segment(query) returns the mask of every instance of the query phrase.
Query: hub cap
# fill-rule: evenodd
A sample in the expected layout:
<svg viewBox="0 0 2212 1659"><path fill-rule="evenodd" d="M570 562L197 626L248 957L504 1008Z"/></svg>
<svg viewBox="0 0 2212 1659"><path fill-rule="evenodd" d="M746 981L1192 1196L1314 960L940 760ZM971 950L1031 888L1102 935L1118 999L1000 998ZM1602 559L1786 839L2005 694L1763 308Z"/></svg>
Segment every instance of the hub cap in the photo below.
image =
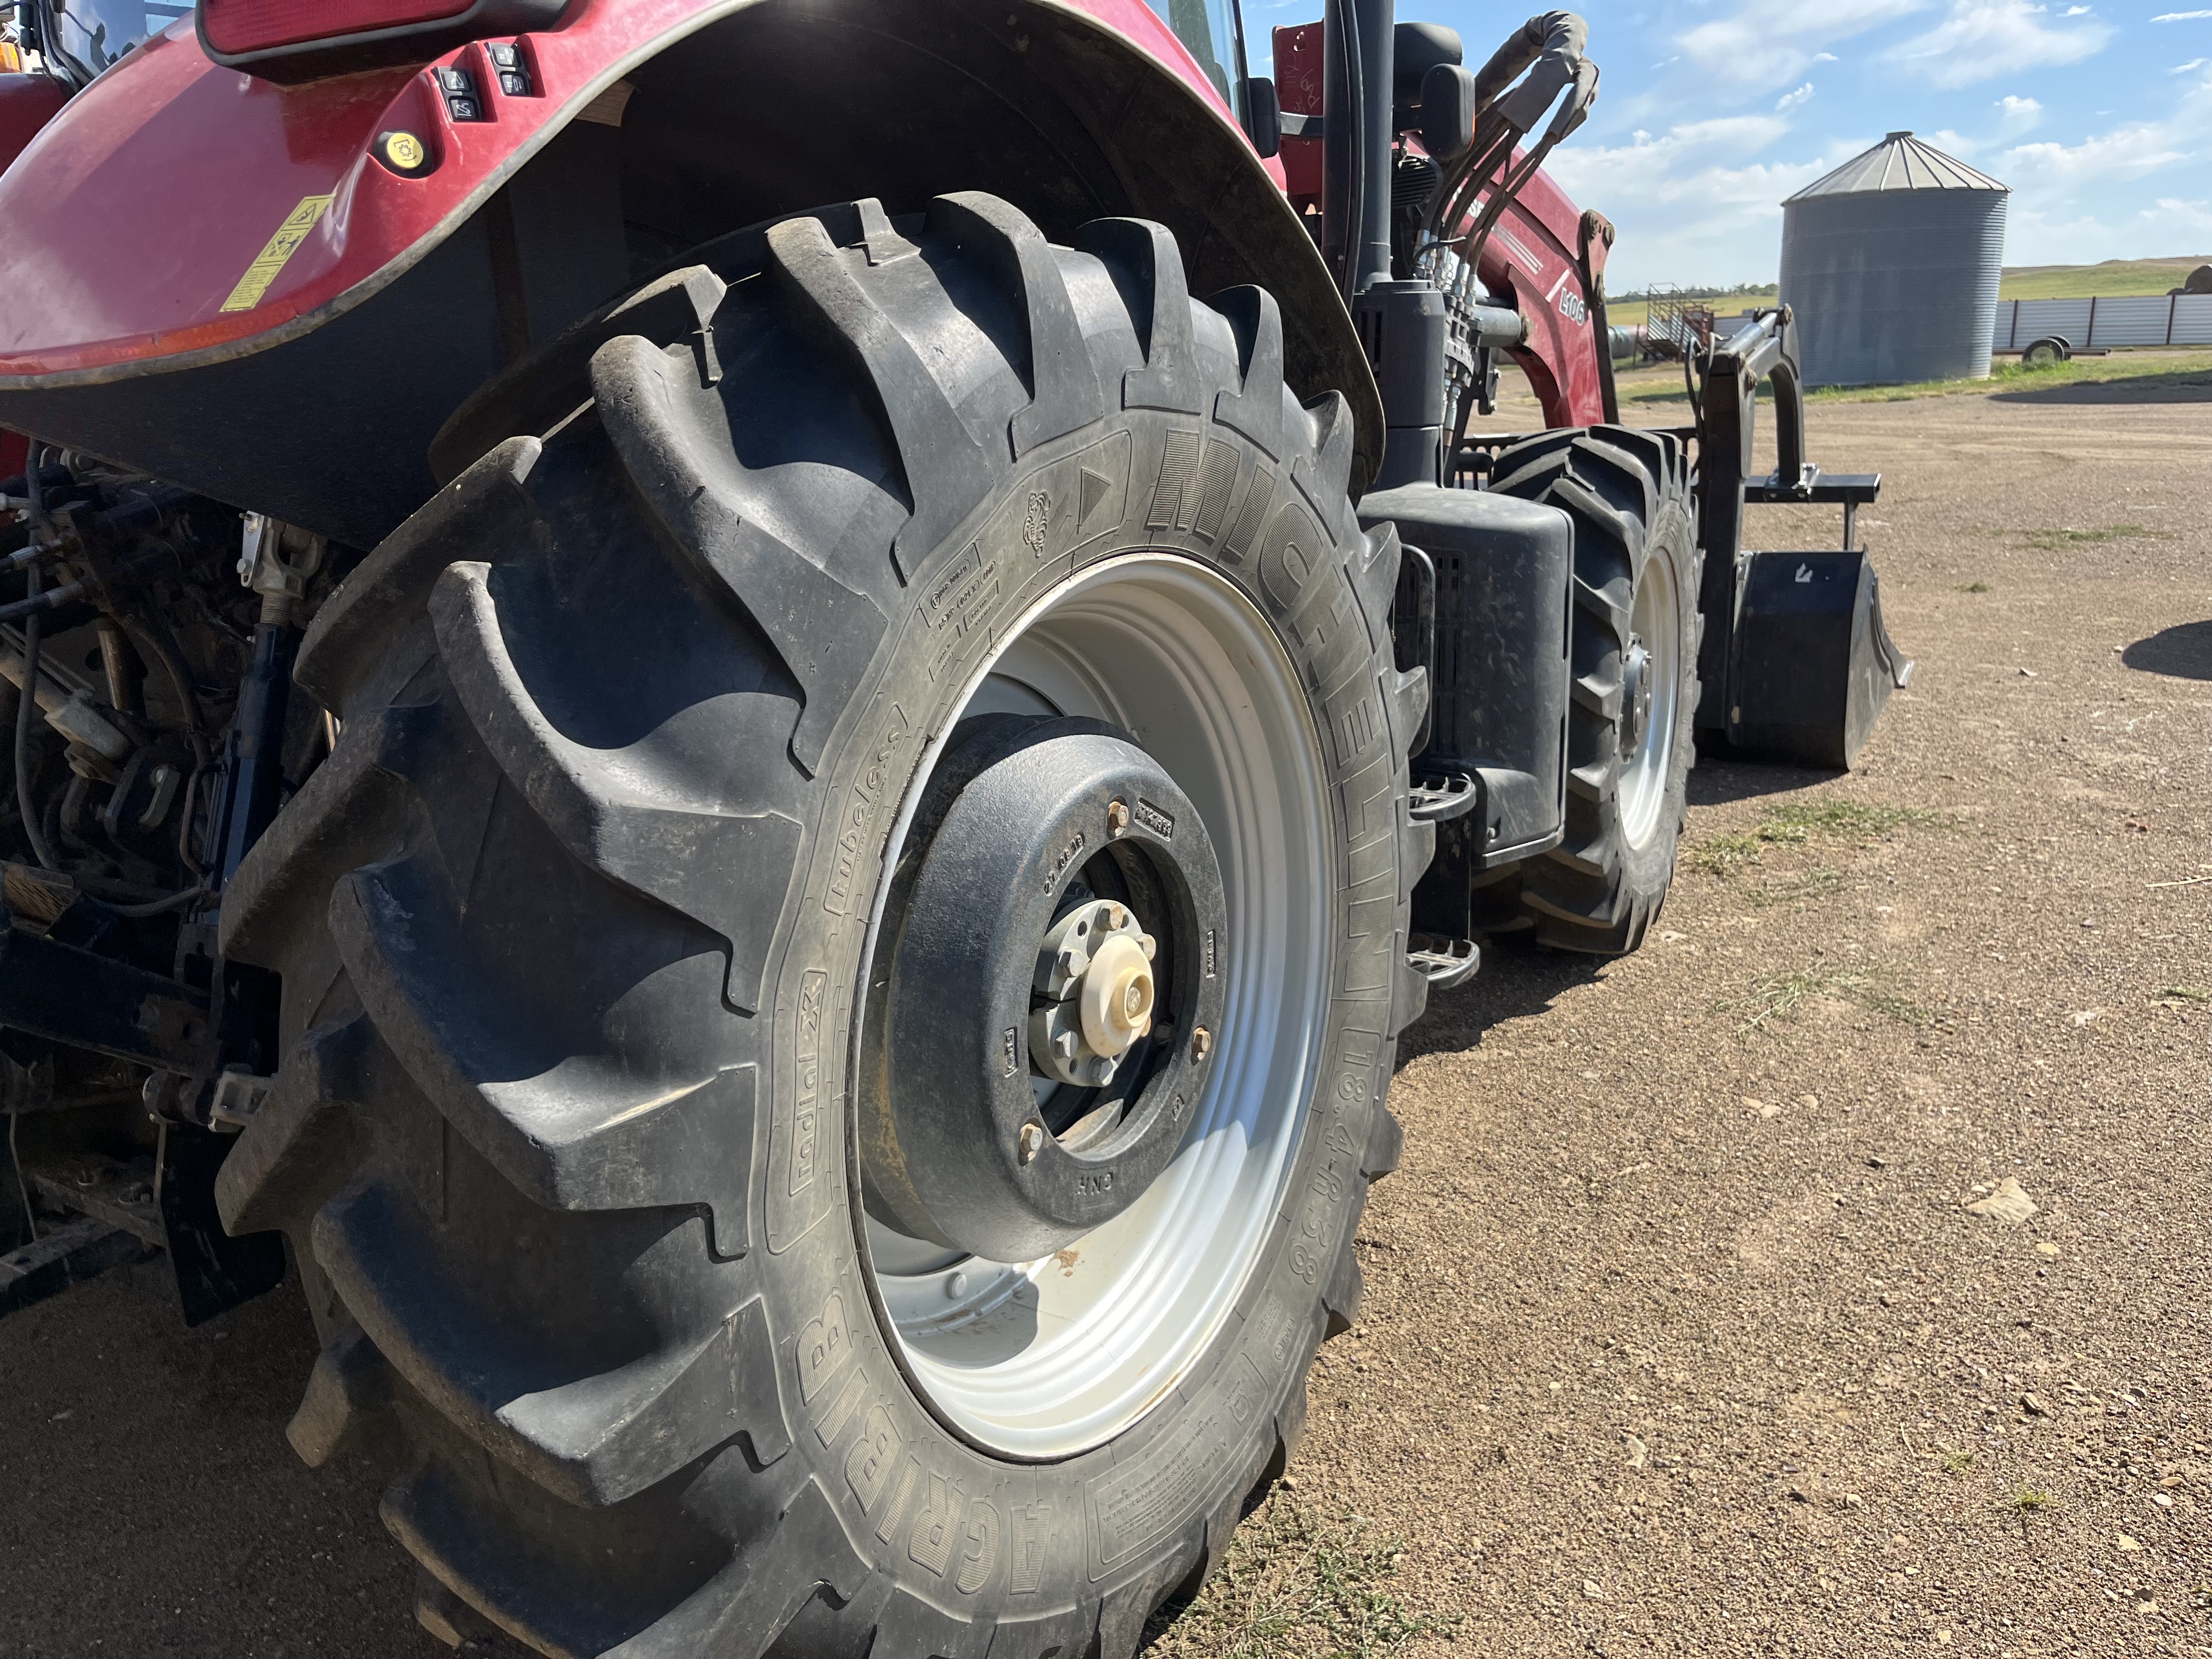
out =
<svg viewBox="0 0 2212 1659"><path fill-rule="evenodd" d="M1633 753L1640 745L1644 734L1649 729L1652 694L1650 651L1640 636L1632 635L1624 659L1624 721L1621 742L1624 752Z"/></svg>
<svg viewBox="0 0 2212 1659"><path fill-rule="evenodd" d="M1630 641L1623 653L1623 705L1620 720L1619 809L1626 840L1635 848L1649 844L1658 831L1672 766L1683 658L1676 594L1667 561L1655 556L1644 562L1632 605Z"/></svg>
<svg viewBox="0 0 2212 1659"><path fill-rule="evenodd" d="M1130 555L1097 564L1023 619L968 691L953 736L896 826L890 851L900 870L877 917L856 1075L876 1081L860 1092L861 1176L872 1291L909 1378L945 1424L985 1449L1017 1458L1061 1458L1111 1438L1170 1394L1231 1313L1274 1223L1316 1070L1329 986L1334 868L1324 769L1302 686L1272 631L1237 590L1204 567L1170 556ZM1025 1013L1015 1079L1005 1077L1006 1019L976 982L907 1007L907 991L930 985L916 946L926 887L956 808L988 771L957 738L993 715L1018 717L1028 756L1070 737L1110 744L1055 756L1067 811L1098 814L1038 915L992 886L946 883L968 895L970 934L992 934L984 915L1007 917L1004 957L1018 957ZM954 1202L913 1178L918 1216L868 1140L885 1124L916 1124L931 1091L966 1112L962 1188L992 1191L997 1226L1036 1221L1063 1190L1031 1176L1131 1167L1139 1172L1097 1215L1060 1215L1050 1247L993 1252L974 1218L942 1225ZM952 1030L968 1083L919 1075L930 1015ZM996 858L1039 823L1038 797L991 832ZM991 1077L975 1083L979 1031L990 1032Z"/></svg>
<svg viewBox="0 0 2212 1659"><path fill-rule="evenodd" d="M859 1100L865 1197L870 1214L908 1235L1001 1262L1037 1260L1073 1243L1140 1199L1176 1149L1207 1068L1176 1042L1176 1033L1220 1022L1219 945L1226 924L1218 866L1202 817L1172 778L1124 734L1098 721L994 714L958 726L914 823L879 935L878 959L890 963L880 1065L867 1067Z"/></svg>

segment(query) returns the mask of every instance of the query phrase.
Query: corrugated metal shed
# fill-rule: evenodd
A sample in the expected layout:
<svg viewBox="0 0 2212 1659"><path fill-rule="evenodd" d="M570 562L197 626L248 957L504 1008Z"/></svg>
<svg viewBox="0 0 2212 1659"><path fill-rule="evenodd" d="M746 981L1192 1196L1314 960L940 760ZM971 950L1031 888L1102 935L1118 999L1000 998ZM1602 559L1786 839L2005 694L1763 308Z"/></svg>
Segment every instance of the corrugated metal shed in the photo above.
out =
<svg viewBox="0 0 2212 1659"><path fill-rule="evenodd" d="M2002 261L2008 186L1904 132L1898 132L1785 200L1780 296L1796 313L1802 370L1808 385L1878 384L1987 375Z"/></svg>

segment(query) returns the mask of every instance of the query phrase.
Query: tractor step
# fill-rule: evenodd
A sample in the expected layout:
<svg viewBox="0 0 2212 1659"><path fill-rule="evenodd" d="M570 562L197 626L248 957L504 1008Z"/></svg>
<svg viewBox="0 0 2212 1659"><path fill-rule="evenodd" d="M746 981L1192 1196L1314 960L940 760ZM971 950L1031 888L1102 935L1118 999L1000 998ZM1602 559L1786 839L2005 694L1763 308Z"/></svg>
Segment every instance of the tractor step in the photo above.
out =
<svg viewBox="0 0 2212 1659"><path fill-rule="evenodd" d="M1474 941L1416 933L1410 936L1407 962L1432 990L1449 989L1466 981L1474 975L1480 964L1480 946Z"/></svg>
<svg viewBox="0 0 2212 1659"><path fill-rule="evenodd" d="M1409 804L1410 816L1417 822L1443 823L1459 818L1480 805L1481 793L1477 780L1468 772L1419 775L1412 780Z"/></svg>

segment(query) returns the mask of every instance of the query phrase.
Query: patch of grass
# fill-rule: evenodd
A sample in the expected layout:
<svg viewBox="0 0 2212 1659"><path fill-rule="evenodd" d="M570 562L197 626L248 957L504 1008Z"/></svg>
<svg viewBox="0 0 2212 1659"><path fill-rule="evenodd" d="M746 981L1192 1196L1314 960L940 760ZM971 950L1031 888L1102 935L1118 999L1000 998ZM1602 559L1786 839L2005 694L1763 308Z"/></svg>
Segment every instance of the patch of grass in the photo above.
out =
<svg viewBox="0 0 2212 1659"><path fill-rule="evenodd" d="M1831 868L1817 866L1789 881L1766 884L1752 895L1751 902L1754 908L1763 908L1790 902L1823 896L1834 890L1841 882L1841 872Z"/></svg>
<svg viewBox="0 0 2212 1659"><path fill-rule="evenodd" d="M1402 1539L1377 1533L1365 1518L1349 1515L1330 1521L1279 1501L1251 1516L1231 1539L1221 1569L1180 1617L1149 1628L1149 1653L1168 1659L1388 1659L1419 1637L1446 1634L1459 1619L1411 1613L1389 1588L1405 1550Z"/></svg>
<svg viewBox="0 0 2212 1659"><path fill-rule="evenodd" d="M1928 1007L1887 988L1885 975L1814 967L1753 979L1744 995L1716 1002L1714 1012L1738 1015L1737 1034L1748 1035L1793 1019L1806 1002L1826 996L1846 1001L1917 1030L1948 1027L1950 1017L1942 1011Z"/></svg>
<svg viewBox="0 0 2212 1659"><path fill-rule="evenodd" d="M1911 999L1881 988L1878 984L1862 982L1843 987L1847 998L1863 1007L1918 1030L1948 1027L1952 1021L1948 1012L1914 1001Z"/></svg>
<svg viewBox="0 0 2212 1659"><path fill-rule="evenodd" d="M1725 878L1748 864L1759 863L1765 848L1771 845L1804 845L1819 839L1865 842L1877 840L1905 825L1941 824L1950 821L1946 814L1933 809L1834 799L1791 802L1769 807L1753 830L1724 834L1702 844L1691 854L1693 866L1711 875ZM1826 879L1819 890L1827 891L1839 878L1831 871L1815 872L1805 880L1825 875ZM1781 899L1808 896L1804 891L1782 891Z"/></svg>
<svg viewBox="0 0 2212 1659"><path fill-rule="evenodd" d="M1735 832L1705 842L1692 855L1692 865L1715 877L1726 877L1745 864L1759 861L1761 842L1755 832Z"/></svg>
<svg viewBox="0 0 2212 1659"><path fill-rule="evenodd" d="M1741 1012L1746 1016L1736 1028L1741 1035L1762 1029L1771 1022L1793 1018L1801 1004L1831 989L1834 976L1815 969L1804 969L1782 975L1765 975L1753 981L1747 995L1716 1003L1716 1012Z"/></svg>
<svg viewBox="0 0 2212 1659"><path fill-rule="evenodd" d="M2075 358L2064 362L2030 367L2015 361L1997 360L1987 379L1936 380L1893 386L1814 388L1807 394L1808 403L1855 403L1907 401L1932 397L2027 390L2057 386L2126 381L2177 386L2212 386L2212 352L2121 352L2102 358Z"/></svg>
<svg viewBox="0 0 2212 1659"><path fill-rule="evenodd" d="M1910 824L1934 824L1944 822L1946 815L1935 809L1836 799L1787 803L1769 809L1761 824L1761 834L1775 841L1803 841L1814 835L1861 840L1878 839L1899 827Z"/></svg>
<svg viewBox="0 0 2212 1659"><path fill-rule="evenodd" d="M2081 384L2133 383L2146 389L2172 387L2212 389L2212 351L2154 349L2117 351L2108 357L2073 359L2065 362L2030 367L2012 360L1997 359L1987 379L1935 380L1892 386L1814 388L1807 393L1808 401L1819 404L1899 402L1942 396L2014 392ZM1680 364L1668 362L1617 370L1619 399L1623 407L1688 404ZM1757 395L1761 402L1771 398L1771 383L1763 383Z"/></svg>
<svg viewBox="0 0 2212 1659"><path fill-rule="evenodd" d="M2130 524L2121 524L2094 529L2057 527L2027 532L2027 545L2044 550L2057 550L2084 544L2095 544L2149 536L2154 533L2141 526Z"/></svg>
<svg viewBox="0 0 2212 1659"><path fill-rule="evenodd" d="M2162 999L2197 1002L2212 1002L2212 988L2193 985L2174 985L2159 988L2157 994Z"/></svg>
<svg viewBox="0 0 2212 1659"><path fill-rule="evenodd" d="M1954 591L1965 593L1986 593L1993 591L1989 584L1977 580L1973 582L1955 586Z"/></svg>
<svg viewBox="0 0 2212 1659"><path fill-rule="evenodd" d="M1977 1455L1972 1450L1958 1449L1946 1449L1942 1459L1942 1467L1947 1472L1956 1474L1963 1474L1974 1469L1977 1465Z"/></svg>
<svg viewBox="0 0 2212 1659"><path fill-rule="evenodd" d="M2053 1499L2048 1492L2029 1485L2022 1485L2013 1493L2010 1502L2016 1513L2024 1517L2041 1513L2052 1506Z"/></svg>

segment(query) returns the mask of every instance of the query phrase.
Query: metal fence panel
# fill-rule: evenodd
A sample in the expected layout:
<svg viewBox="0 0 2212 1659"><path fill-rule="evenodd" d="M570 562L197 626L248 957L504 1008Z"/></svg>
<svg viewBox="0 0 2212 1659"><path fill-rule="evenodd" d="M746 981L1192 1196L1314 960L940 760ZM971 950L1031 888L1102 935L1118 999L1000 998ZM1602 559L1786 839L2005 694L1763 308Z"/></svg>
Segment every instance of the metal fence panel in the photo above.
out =
<svg viewBox="0 0 2212 1659"><path fill-rule="evenodd" d="M2010 301L2011 317L2007 337L1998 343L2015 350L2040 337L2057 334L2076 344L2087 345L2092 302L2088 298ZM1999 323L2007 321L2001 311Z"/></svg>
<svg viewBox="0 0 2212 1659"><path fill-rule="evenodd" d="M2212 343L2212 295L2161 295L2001 301L1994 319L1993 345L1996 349L2020 349L2036 339L2056 334L2080 348L2202 344Z"/></svg>
<svg viewBox="0 0 2212 1659"><path fill-rule="evenodd" d="M2169 296L2127 296L2099 299L2085 344L2095 347L2163 345L2172 306Z"/></svg>

